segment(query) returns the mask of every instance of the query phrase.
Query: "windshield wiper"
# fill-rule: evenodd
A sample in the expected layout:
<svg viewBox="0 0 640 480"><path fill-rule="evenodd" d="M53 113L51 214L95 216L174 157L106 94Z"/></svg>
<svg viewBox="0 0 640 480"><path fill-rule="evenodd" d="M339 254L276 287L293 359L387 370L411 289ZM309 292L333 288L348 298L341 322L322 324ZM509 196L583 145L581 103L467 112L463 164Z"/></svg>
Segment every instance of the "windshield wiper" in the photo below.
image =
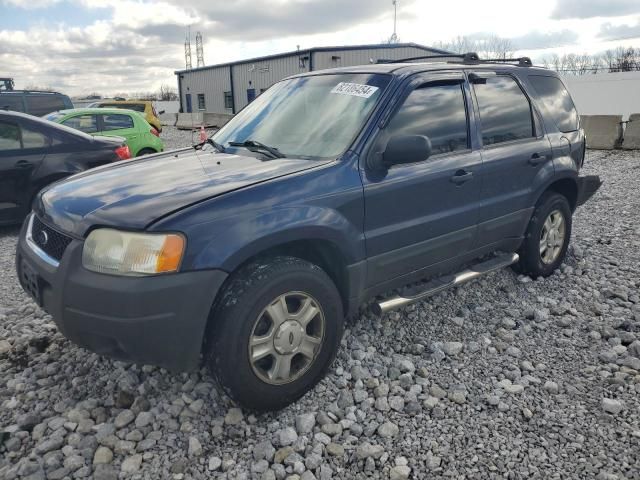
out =
<svg viewBox="0 0 640 480"><path fill-rule="evenodd" d="M209 144L213 146L218 152L223 153L225 152L225 147L217 142L211 138L207 138L205 141L194 145L194 149L201 149L204 145Z"/></svg>
<svg viewBox="0 0 640 480"><path fill-rule="evenodd" d="M228 142L230 146L239 147L243 147L253 152L262 153L273 158L284 158L286 157L283 153L279 152L277 148L269 146L257 141L253 140L246 140L242 142L236 142L234 141Z"/></svg>

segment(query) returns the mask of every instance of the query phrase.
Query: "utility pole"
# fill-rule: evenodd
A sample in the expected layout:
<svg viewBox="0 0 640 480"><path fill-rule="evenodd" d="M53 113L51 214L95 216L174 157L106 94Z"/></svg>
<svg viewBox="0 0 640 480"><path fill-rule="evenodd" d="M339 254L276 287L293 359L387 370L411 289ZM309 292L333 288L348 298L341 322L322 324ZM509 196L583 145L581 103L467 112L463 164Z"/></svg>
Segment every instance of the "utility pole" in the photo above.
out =
<svg viewBox="0 0 640 480"><path fill-rule="evenodd" d="M190 42L190 27L188 27L187 35L185 41L185 69L188 70L192 69L191 43Z"/></svg>
<svg viewBox="0 0 640 480"><path fill-rule="evenodd" d="M204 67L205 65L204 61L203 48L203 43L202 36L201 32L197 32L196 37L196 47L197 63L197 67Z"/></svg>

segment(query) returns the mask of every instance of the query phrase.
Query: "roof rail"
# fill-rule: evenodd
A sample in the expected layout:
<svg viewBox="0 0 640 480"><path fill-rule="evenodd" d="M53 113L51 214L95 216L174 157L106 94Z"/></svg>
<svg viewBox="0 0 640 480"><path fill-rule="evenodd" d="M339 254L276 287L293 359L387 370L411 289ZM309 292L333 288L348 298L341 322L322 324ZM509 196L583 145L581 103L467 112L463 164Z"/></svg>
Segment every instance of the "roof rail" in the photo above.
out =
<svg viewBox="0 0 640 480"><path fill-rule="evenodd" d="M409 62L418 60L433 59L459 59L466 64L491 63L504 63L517 62L518 66L527 67L533 66L531 59L529 57L486 59L481 59L476 52L469 52L462 54L442 54L422 56L411 57L399 59L379 59L376 63L380 64Z"/></svg>

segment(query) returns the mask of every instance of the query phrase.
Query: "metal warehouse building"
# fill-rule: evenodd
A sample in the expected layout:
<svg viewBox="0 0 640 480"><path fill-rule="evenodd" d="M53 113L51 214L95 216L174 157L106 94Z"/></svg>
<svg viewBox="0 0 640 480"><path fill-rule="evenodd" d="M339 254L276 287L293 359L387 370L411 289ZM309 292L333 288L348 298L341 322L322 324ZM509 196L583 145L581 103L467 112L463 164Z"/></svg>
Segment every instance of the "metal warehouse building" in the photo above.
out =
<svg viewBox="0 0 640 480"><path fill-rule="evenodd" d="M254 98L279 80L289 76L305 72L347 66L367 64L380 59L398 59L425 55L450 53L444 51L412 43L401 43L334 47L320 47L268 56L186 70L176 71L180 101L180 111L189 113L194 112L225 114L234 114L251 102Z"/></svg>

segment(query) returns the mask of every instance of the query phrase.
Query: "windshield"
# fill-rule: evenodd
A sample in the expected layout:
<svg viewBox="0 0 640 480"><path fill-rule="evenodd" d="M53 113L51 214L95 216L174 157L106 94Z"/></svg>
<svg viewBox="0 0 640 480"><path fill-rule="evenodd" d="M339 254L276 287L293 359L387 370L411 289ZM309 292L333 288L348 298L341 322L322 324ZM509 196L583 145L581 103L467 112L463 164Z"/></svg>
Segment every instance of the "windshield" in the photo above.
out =
<svg viewBox="0 0 640 480"><path fill-rule="evenodd" d="M230 143L259 142L277 150L286 157L311 158L336 158L347 149L364 124L390 80L391 76L376 74L337 74L301 77L279 82L262 94L232 119L211 138L228 149Z"/></svg>

